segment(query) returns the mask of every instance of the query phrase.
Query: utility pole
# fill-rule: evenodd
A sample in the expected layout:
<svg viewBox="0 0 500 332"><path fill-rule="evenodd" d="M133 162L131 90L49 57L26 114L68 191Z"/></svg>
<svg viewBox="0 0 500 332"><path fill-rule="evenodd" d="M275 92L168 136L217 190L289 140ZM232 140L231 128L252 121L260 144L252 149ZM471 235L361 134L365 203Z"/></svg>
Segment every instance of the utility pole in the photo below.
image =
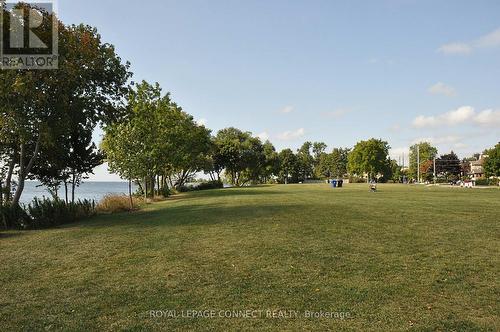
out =
<svg viewBox="0 0 500 332"><path fill-rule="evenodd" d="M417 183L420 183L420 156L419 145L417 145Z"/></svg>
<svg viewBox="0 0 500 332"><path fill-rule="evenodd" d="M433 162L433 176L434 184L436 184L436 157L434 157Z"/></svg>

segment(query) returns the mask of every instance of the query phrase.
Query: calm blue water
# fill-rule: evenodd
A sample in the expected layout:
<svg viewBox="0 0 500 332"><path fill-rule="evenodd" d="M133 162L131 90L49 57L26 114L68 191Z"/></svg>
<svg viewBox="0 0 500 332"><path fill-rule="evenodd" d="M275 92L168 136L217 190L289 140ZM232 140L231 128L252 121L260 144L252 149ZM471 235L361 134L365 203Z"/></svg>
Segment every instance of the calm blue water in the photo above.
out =
<svg viewBox="0 0 500 332"><path fill-rule="evenodd" d="M75 191L75 200L80 199L93 199L97 201L108 194L128 194L128 182L83 182ZM39 182L35 181L27 181L21 199L21 203L29 203L36 197L41 198L45 197L52 198L52 197L45 187L41 187ZM59 190L59 197L64 199L65 195L63 186ZM71 198L71 191L68 187L68 194L70 200ZM133 192L137 189L133 184L132 188Z"/></svg>

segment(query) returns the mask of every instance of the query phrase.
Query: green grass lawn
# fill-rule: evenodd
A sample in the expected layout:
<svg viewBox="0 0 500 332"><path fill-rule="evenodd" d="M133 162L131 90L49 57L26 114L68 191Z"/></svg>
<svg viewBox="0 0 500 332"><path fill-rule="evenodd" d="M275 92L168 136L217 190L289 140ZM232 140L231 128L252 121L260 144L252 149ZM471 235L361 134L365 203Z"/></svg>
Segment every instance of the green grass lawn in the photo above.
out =
<svg viewBox="0 0 500 332"><path fill-rule="evenodd" d="M435 188L400 185L380 185L378 193L370 193L366 184L350 185L335 190L324 184L314 185L279 185L194 192L151 205L137 213L100 216L88 221L48 230L0 233L0 330L134 330L280 330L475 331L495 331L500 329L499 277L500 237L500 189ZM179 318L151 317L151 310L177 310L177 314L193 310L236 310L263 310L259 318ZM304 311L350 313L348 318L305 318ZM268 318L268 309L277 315L281 311L297 310L298 318Z"/></svg>

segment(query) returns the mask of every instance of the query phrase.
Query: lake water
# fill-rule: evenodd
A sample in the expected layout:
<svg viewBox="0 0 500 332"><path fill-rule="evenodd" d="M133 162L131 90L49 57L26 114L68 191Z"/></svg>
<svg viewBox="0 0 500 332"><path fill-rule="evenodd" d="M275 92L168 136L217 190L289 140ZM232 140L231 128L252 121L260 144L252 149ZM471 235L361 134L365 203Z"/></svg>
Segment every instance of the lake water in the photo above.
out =
<svg viewBox="0 0 500 332"><path fill-rule="evenodd" d="M98 201L106 195L109 194L128 194L128 182L83 182L75 191L75 200L80 199L92 199ZM36 181L27 181L21 199L21 203L30 203L35 197L40 198L46 197L48 198L52 198L51 194L47 191L45 187L40 186L40 183ZM59 197L63 199L65 195L63 186L59 190ZM69 199L71 199L71 190L68 188ZM133 192L137 189L133 184L132 188Z"/></svg>

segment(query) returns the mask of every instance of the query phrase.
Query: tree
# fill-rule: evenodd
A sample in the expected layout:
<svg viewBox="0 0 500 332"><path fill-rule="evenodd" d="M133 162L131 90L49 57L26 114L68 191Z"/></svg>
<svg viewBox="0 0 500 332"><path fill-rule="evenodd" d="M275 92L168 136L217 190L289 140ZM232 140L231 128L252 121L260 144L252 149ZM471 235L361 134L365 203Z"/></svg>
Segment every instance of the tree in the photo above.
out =
<svg viewBox="0 0 500 332"><path fill-rule="evenodd" d="M402 171L402 167L398 164L396 160L391 159L389 167L390 167L390 171L387 177L387 179L391 178L394 183L397 183L402 182L402 175L403 177Z"/></svg>
<svg viewBox="0 0 500 332"><path fill-rule="evenodd" d="M484 168L485 174L487 177L496 176L500 176L500 142L499 142L492 148L488 150L487 150L485 154L488 155L484 164Z"/></svg>
<svg viewBox="0 0 500 332"><path fill-rule="evenodd" d="M312 146L312 142L305 142L297 151L297 155L299 178L300 181L304 181L311 177L313 173L314 167L314 159L310 152Z"/></svg>
<svg viewBox="0 0 500 332"><path fill-rule="evenodd" d="M211 141L210 130L200 125L196 124L191 116L185 117L178 121L177 127L179 128L178 137L175 139L178 140L178 148L174 155L178 158L172 162L171 170L169 173L169 181L172 186L177 188L182 186L198 172L204 169L206 160L211 148Z"/></svg>
<svg viewBox="0 0 500 332"><path fill-rule="evenodd" d="M59 70L4 70L0 72L0 138L7 139L9 149L3 154L2 163L9 165L9 171L6 175L7 192L11 190L12 174L17 174L18 184L14 195L11 199L14 206L18 204L24 189L25 180L31 176L38 176L32 172L36 169L41 178L49 175L55 165L48 165L51 170L44 170L45 163L39 162L46 159L49 146L54 143L53 138L62 135L70 136L74 124L81 124L86 130L92 131L98 123L110 123L121 116L121 101L127 90L127 83L131 74L128 70L129 64L122 64L121 60L115 53L113 46L102 42L100 36L94 28L82 25L76 26L65 26L58 20ZM53 15L41 10L45 22L51 22ZM49 27L44 24L40 28L40 34L50 34ZM32 8L30 4L21 3L15 6L26 9ZM8 19L9 15L5 14L3 18ZM27 14L30 10L23 10Z"/></svg>
<svg viewBox="0 0 500 332"><path fill-rule="evenodd" d="M445 154L436 159L435 163L436 167L435 171L436 175L440 175L444 176L448 179L452 178L456 180L459 177L462 170L461 163L459 159L455 153L452 150L449 154Z"/></svg>
<svg viewBox="0 0 500 332"><path fill-rule="evenodd" d="M227 177L230 183L236 186L241 186L251 181L256 181L264 164L265 159L262 144L259 138L252 137L251 133L242 131L236 128L231 127L220 130L215 137L215 141L218 151L218 162L224 166Z"/></svg>
<svg viewBox="0 0 500 332"><path fill-rule="evenodd" d="M322 153L319 159L319 163L317 167L317 176L324 178L331 178L329 177L339 178L343 177L347 172L348 159L349 149L338 148L334 148L330 154Z"/></svg>
<svg viewBox="0 0 500 332"><path fill-rule="evenodd" d="M420 159L419 157L420 164L430 160L432 161L437 155L437 148L433 147L430 143L426 142L422 142L415 144L410 147L409 162L409 176L413 179L420 181L420 179L417 179L417 152L419 149L419 153Z"/></svg>
<svg viewBox="0 0 500 332"><path fill-rule="evenodd" d="M110 170L131 181L136 181L146 197L166 192L167 186L167 179L171 186L179 188L195 173L203 168L206 160L206 155L210 150L210 131L203 126L197 125L189 114L183 112L181 108L171 100L169 93L163 94L159 84L152 85L144 81L131 91L128 100L128 114L127 118L106 128L102 147L106 154Z"/></svg>
<svg viewBox="0 0 500 332"><path fill-rule="evenodd" d="M275 148L271 142L268 139L263 145L264 163L261 174L262 178L262 183L266 183L270 181L273 176L277 176L279 172L279 156Z"/></svg>
<svg viewBox="0 0 500 332"><path fill-rule="evenodd" d="M278 176L280 182L285 184L298 182L299 172L299 167L297 157L291 149L285 149L280 152L278 156L279 160L279 171Z"/></svg>
<svg viewBox="0 0 500 332"><path fill-rule="evenodd" d="M348 160L348 169L351 174L362 175L366 174L369 180L382 176L386 173L389 166L390 159L388 157L389 146L387 142L373 138L366 141L361 141L356 144L353 150L349 153Z"/></svg>
<svg viewBox="0 0 500 332"><path fill-rule="evenodd" d="M321 157L324 153L327 147L326 143L320 142L314 142L312 145L313 159L314 157L313 166L313 174L316 178L321 177L321 173L318 169L320 162Z"/></svg>

